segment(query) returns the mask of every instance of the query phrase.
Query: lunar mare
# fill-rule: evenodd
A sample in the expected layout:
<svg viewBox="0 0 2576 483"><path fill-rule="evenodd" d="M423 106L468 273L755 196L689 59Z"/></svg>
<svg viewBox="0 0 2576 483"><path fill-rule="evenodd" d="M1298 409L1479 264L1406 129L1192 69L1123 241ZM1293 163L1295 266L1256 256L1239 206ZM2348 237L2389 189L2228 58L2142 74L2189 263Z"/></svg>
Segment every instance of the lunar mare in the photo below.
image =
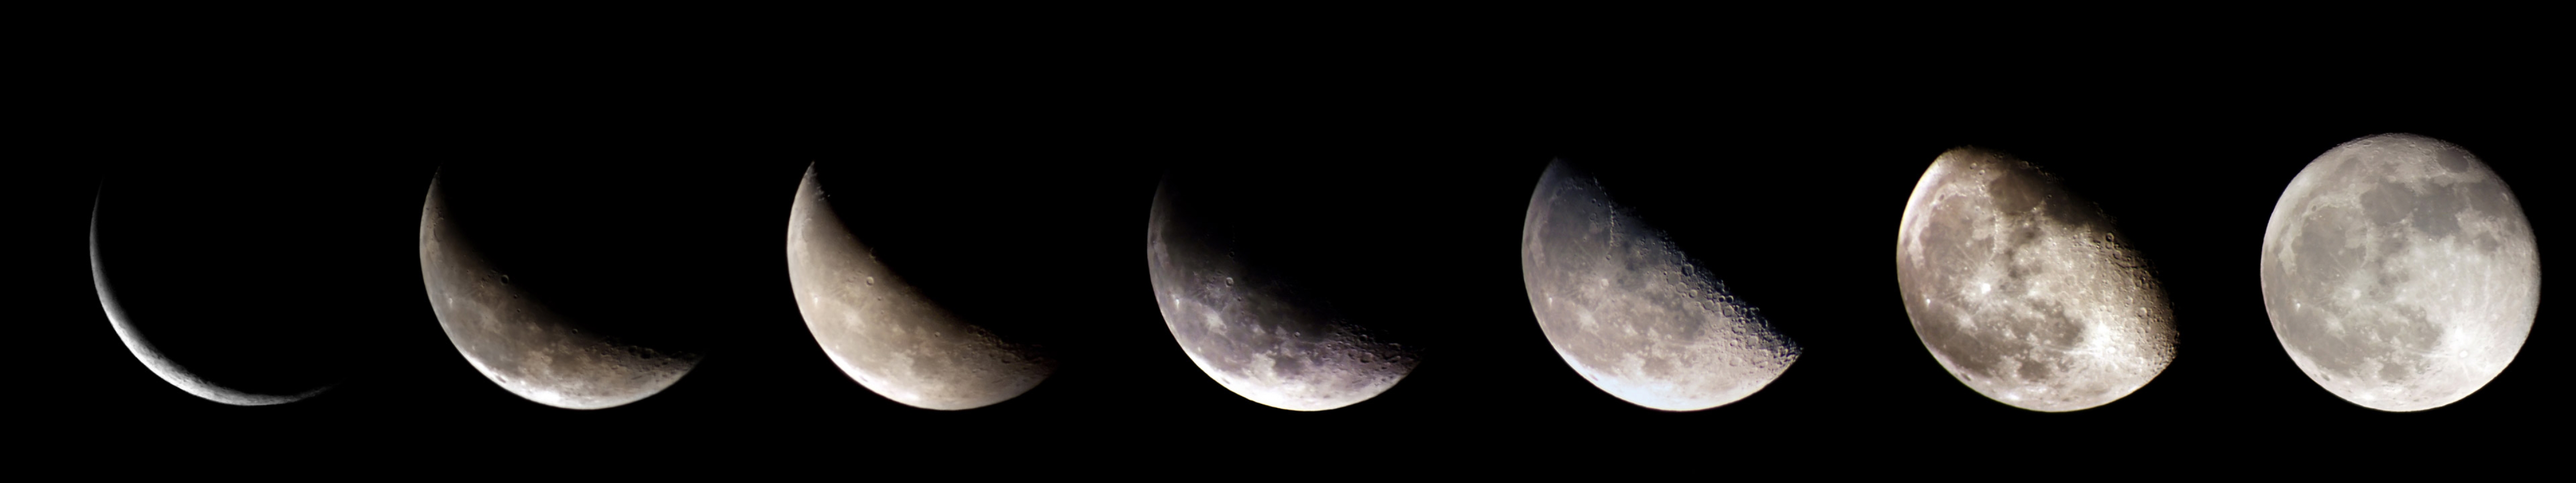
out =
<svg viewBox="0 0 2576 483"><path fill-rule="evenodd" d="M136 327L108 280L99 240L98 209L94 206L91 228L90 254L92 262L94 285L104 311L121 341L150 371L168 383L192 395L221 403L246 406L275 405L303 400L328 390L331 386L326 385L295 393L271 394L250 392L221 385L207 379L170 358Z"/></svg>
<svg viewBox="0 0 2576 483"><path fill-rule="evenodd" d="M1232 236L1191 203L1198 191L1187 191L1169 177L1157 189L1147 231L1149 272L1160 311L1176 341L1197 366L1229 391L1261 404L1290 410L1313 411L1335 409L1369 399L1391 388L1420 363L1412 351L1390 342L1298 287L1299 282L1270 277L1227 248Z"/></svg>
<svg viewBox="0 0 2576 483"><path fill-rule="evenodd" d="M1027 392L1053 373L1054 363L1030 346L1010 342L981 326L967 322L929 298L878 261L876 252L856 237L832 207L822 179L811 166L798 189L788 224L787 255L791 286L806 323L829 358L857 382L880 395L910 406L943 410L971 409L997 403Z"/></svg>
<svg viewBox="0 0 2576 483"><path fill-rule="evenodd" d="M427 296L446 335L475 369L509 392L538 403L570 409L598 409L628 404L660 392L684 376L702 359L699 355L658 350L581 329L512 284L507 274L491 264L454 225L438 180L433 179L423 208L418 242L420 264Z"/></svg>
<svg viewBox="0 0 2576 483"><path fill-rule="evenodd" d="M2353 404L2386 411L2417 411L2455 403L2489 383L2515 358L2533 326L2539 302L2539 264L2533 231L2511 191L2497 174L2463 148L2438 140L2407 133L2365 137L2335 147L2311 162L2294 178L2274 208L2262 241L2261 276L2265 306L2277 336L2297 366L2322 387Z"/></svg>
<svg viewBox="0 0 2576 483"><path fill-rule="evenodd" d="M2160 374L2174 359L2178 335L2168 297L2142 257L2097 208L2030 164L1981 149L1964 148L1942 153L1920 179L1904 210L1897 249L1900 289L1917 334L1943 367L1978 393L2016 407L2040 411L2072 411L2104 405L2132 393Z"/></svg>
<svg viewBox="0 0 2576 483"><path fill-rule="evenodd" d="M1700 262L1681 251L1667 236L1615 201L1596 179L1561 160L1550 164L1540 179L1525 216L1521 247L1521 267L1534 314L1555 351L1584 378L1612 396L1638 405L1666 411L1695 411L1739 401L1777 379L1802 353L1801 347L1777 330L1755 308L1730 293Z"/></svg>

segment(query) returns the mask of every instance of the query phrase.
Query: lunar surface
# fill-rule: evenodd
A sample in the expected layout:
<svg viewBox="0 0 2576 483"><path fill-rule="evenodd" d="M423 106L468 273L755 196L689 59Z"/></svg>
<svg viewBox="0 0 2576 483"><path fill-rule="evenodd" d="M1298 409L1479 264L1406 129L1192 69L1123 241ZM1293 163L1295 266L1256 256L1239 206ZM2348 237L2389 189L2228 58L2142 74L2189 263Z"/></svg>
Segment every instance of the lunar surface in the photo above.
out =
<svg viewBox="0 0 2576 483"><path fill-rule="evenodd" d="M2529 334L2538 309L2540 272L2533 231L2509 188L2492 170L2464 149L2442 141L2409 134L2387 134L2350 141L2321 155L2296 176L2275 206L2262 241L2261 276L2265 305L2276 334L2295 363L2319 385L2349 402L2384 411L2416 411L2452 404L2486 385L2513 360Z"/></svg>
<svg viewBox="0 0 2576 483"><path fill-rule="evenodd" d="M787 257L791 286L806 323L826 353L844 372L875 393L911 406L943 410L971 409L997 403L1025 393L1053 373L1053 363L1032 347L1008 341L987 328L972 324L930 299L878 260L876 251L854 235L830 203L830 195L816 169L809 167L797 192L788 223Z"/></svg>
<svg viewBox="0 0 2576 483"><path fill-rule="evenodd" d="M448 338L477 370L505 389L531 401L569 409L596 409L624 405L652 395L675 383L702 359L697 354L659 350L586 329L546 306L532 294L515 286L503 267L493 267L450 218L449 207L439 181L434 179L423 207L418 242L420 268L429 300Z"/></svg>
<svg viewBox="0 0 2576 483"><path fill-rule="evenodd" d="M2028 163L1985 150L1962 148L1943 153L1922 176L1903 212L1897 251L1900 290L1917 334L1941 365L1966 385L1995 400L2024 409L2057 412L2097 407L2128 395L2159 375L2175 357L2177 331L2167 296L2141 256L2098 209Z"/></svg>
<svg viewBox="0 0 2576 483"><path fill-rule="evenodd" d="M1700 262L1681 251L1666 235L1614 200L1595 177L1560 159L1545 170L1527 209L1521 243L1521 268L1533 311L1551 345L1580 375L1611 395L1638 405L1666 411L1694 411L1735 402L1759 390L1780 376L1802 354L1799 346L1778 331L1750 305L1732 295Z"/></svg>
<svg viewBox="0 0 2576 483"><path fill-rule="evenodd" d="M119 338L148 370L170 384L190 394L220 403L250 406L280 404L302 400L328 390L331 386L316 384L295 384L263 390L239 387L243 384L224 384L180 362L160 346L137 321L136 314L129 312L108 278L107 257L101 243L99 212L105 206L103 201L94 206L91 228L90 252L95 286L103 309ZM220 322L202 313L190 320L173 320L166 323L224 326L229 325L241 329L252 328ZM271 347L224 347L237 350L279 350ZM218 343L199 339L198 343ZM185 316L172 314L174 319Z"/></svg>
<svg viewBox="0 0 2576 483"><path fill-rule="evenodd" d="M1148 261L1152 285L1164 320L1178 343L1195 364L1224 387L1259 404L1299 411L1329 410L1360 402L1388 390L1418 366L1419 356L1335 307L1302 281L1279 275L1275 259L1269 262L1236 249L1247 241L1232 226L1266 221L1223 211L1226 187L1203 185L1168 176L1157 189L1148 227Z"/></svg>

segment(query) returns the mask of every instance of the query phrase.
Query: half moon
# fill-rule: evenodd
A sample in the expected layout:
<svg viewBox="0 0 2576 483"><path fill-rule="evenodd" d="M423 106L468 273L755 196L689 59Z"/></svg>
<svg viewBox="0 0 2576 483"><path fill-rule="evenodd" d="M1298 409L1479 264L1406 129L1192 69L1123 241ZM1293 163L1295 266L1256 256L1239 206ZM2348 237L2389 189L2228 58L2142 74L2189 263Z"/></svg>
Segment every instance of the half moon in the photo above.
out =
<svg viewBox="0 0 2576 483"><path fill-rule="evenodd" d="M965 321L916 289L878 260L875 250L856 237L828 201L830 196L816 167L810 166L798 188L787 229L787 264L794 295L808 327L829 358L852 378L875 393L909 406L942 410L964 410L990 405L1024 394L1052 374L1055 364L1029 345L1009 342L986 328Z"/></svg>
<svg viewBox="0 0 2576 483"><path fill-rule="evenodd" d="M2354 404L2385 411L2414 411L2440 407L2461 400L2493 380L2513 361L2532 329L2540 300L2540 268L2533 230L2510 189L2495 172L2464 149L2440 140L2409 134L2386 134L2362 138L2337 146L2308 164L2291 182L2274 208L2264 235L2260 262L2264 303L2277 337L2298 367L2320 386Z"/></svg>
<svg viewBox="0 0 2576 483"><path fill-rule="evenodd" d="M1618 399L1664 411L1696 411L1739 401L1777 379L1801 355L1801 347L1779 332L1750 305L1737 298L1697 260L1682 252L1667 236L1612 199L1599 180L1561 159L1549 164L1533 194L1525 216L1521 247L1521 266L1533 313L1556 352L1585 379Z"/></svg>
<svg viewBox="0 0 2576 483"><path fill-rule="evenodd" d="M513 286L504 271L489 264L451 220L439 179L433 178L423 207L419 235L419 260L427 295L444 331L462 354L479 372L511 393L542 404L571 409L600 409L631 403L660 392L689 372L702 358L695 354L664 351L581 330L522 290Z"/></svg>
<svg viewBox="0 0 2576 483"><path fill-rule="evenodd" d="M1394 386L1419 364L1416 354L1339 312L1296 280L1257 270L1261 261L1245 258L1227 248L1239 245L1227 215L1207 203L1225 195L1220 187L1196 185L1167 176L1158 186L1148 223L1148 268L1158 306L1176 341L1197 366L1226 389L1260 404L1297 411L1319 411L1343 407L1372 398Z"/></svg>
<svg viewBox="0 0 2576 483"><path fill-rule="evenodd" d="M1921 177L1904 210L1897 247L1898 284L1916 333L1942 366L1968 387L1994 400L2025 409L2054 412L2079 410L2104 405L2132 393L2160 374L2174 358L2178 334L2168 298L2146 262L2101 211L2031 164L1989 151L1965 147L1942 153Z"/></svg>

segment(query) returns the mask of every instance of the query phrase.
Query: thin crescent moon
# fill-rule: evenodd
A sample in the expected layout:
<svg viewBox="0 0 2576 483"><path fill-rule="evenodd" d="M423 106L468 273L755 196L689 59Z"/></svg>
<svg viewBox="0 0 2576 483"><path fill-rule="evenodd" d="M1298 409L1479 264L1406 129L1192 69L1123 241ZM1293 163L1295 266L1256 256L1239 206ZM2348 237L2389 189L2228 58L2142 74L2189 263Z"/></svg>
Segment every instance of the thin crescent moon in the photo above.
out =
<svg viewBox="0 0 2576 483"><path fill-rule="evenodd" d="M246 406L275 405L303 400L328 390L334 386L326 385L295 394L261 394L242 391L217 385L201 377L167 357L147 338L132 327L129 315L116 296L106 276L100 243L98 217L100 199L94 198L89 247L94 282L103 310L123 344L153 373L170 384L192 395L221 403Z"/></svg>
<svg viewBox="0 0 2576 483"><path fill-rule="evenodd" d="M665 352L577 329L520 288L510 285L506 275L492 266L449 221L440 179L434 176L423 206L419 239L419 257L427 295L443 329L464 357L482 374L511 393L541 404L571 409L598 409L628 404L660 392L689 372L702 358L695 354Z"/></svg>

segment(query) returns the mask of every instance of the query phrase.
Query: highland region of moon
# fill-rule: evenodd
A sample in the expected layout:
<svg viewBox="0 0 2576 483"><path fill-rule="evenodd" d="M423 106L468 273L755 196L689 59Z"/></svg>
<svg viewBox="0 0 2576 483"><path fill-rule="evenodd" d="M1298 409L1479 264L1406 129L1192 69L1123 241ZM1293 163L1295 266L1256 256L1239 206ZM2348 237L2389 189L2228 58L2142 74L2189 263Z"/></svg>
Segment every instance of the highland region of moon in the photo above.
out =
<svg viewBox="0 0 2576 483"><path fill-rule="evenodd" d="M1053 362L1031 346L1008 341L984 327L969 323L923 294L879 261L876 251L854 235L830 203L824 180L814 166L809 168L798 188L788 222L787 257L791 285L803 318L827 356L857 382L880 395L910 406L942 410L970 409L998 403L1029 391L1054 372Z"/></svg>
<svg viewBox="0 0 2576 483"><path fill-rule="evenodd" d="M1968 387L1994 400L2025 409L2054 412L2088 409L2115 401L2142 387L2166 369L2175 357L2178 334L2168 297L2146 262L2099 209L2029 163L1984 150L1964 147L1943 153L1921 177L1904 210L1897 247L1900 292L1918 336L1940 364Z"/></svg>
<svg viewBox="0 0 2576 483"><path fill-rule="evenodd" d="M540 404L571 409L600 409L632 403L662 391L693 369L702 357L692 353L667 351L626 342L576 325L513 284L501 267L492 266L450 218L449 206L439 180L433 179L422 210L418 243L420 266L427 296L445 333L470 364L492 381L512 393Z"/></svg>
<svg viewBox="0 0 2576 483"><path fill-rule="evenodd" d="M1584 378L1615 397L1644 407L1669 411L1701 410L1739 401L1776 380L1801 354L1801 347L1777 330L1753 307L1731 294L1703 263L1680 250L1668 236L1613 199L1596 178L1561 159L1548 165L1527 207L1521 243L1521 267L1534 315L1555 351Z"/></svg>
<svg viewBox="0 0 2576 483"><path fill-rule="evenodd" d="M2323 388L2354 404L2386 411L2417 411L2456 403L2491 382L2516 356L2532 329L2539 302L2540 269L2533 230L2505 181L2466 150L2443 141L2410 134L2385 134L2358 139L2335 147L2311 162L2293 179L2274 208L2264 235L2260 260L2263 300L2277 337L2298 367Z"/></svg>
<svg viewBox="0 0 2576 483"><path fill-rule="evenodd" d="M1224 198L1223 186L1204 186L1167 177L1158 188L1151 210L1147 236L1149 271L1157 302L1169 330L1190 359L1220 385L1252 401L1279 408L1302 411L1331 410L1364 401L1391 388L1418 365L1418 356L1335 309L1329 301L1261 266L1262 259L1241 257L1231 248L1239 242L1230 226L1240 221L1227 219L1214 198Z"/></svg>

